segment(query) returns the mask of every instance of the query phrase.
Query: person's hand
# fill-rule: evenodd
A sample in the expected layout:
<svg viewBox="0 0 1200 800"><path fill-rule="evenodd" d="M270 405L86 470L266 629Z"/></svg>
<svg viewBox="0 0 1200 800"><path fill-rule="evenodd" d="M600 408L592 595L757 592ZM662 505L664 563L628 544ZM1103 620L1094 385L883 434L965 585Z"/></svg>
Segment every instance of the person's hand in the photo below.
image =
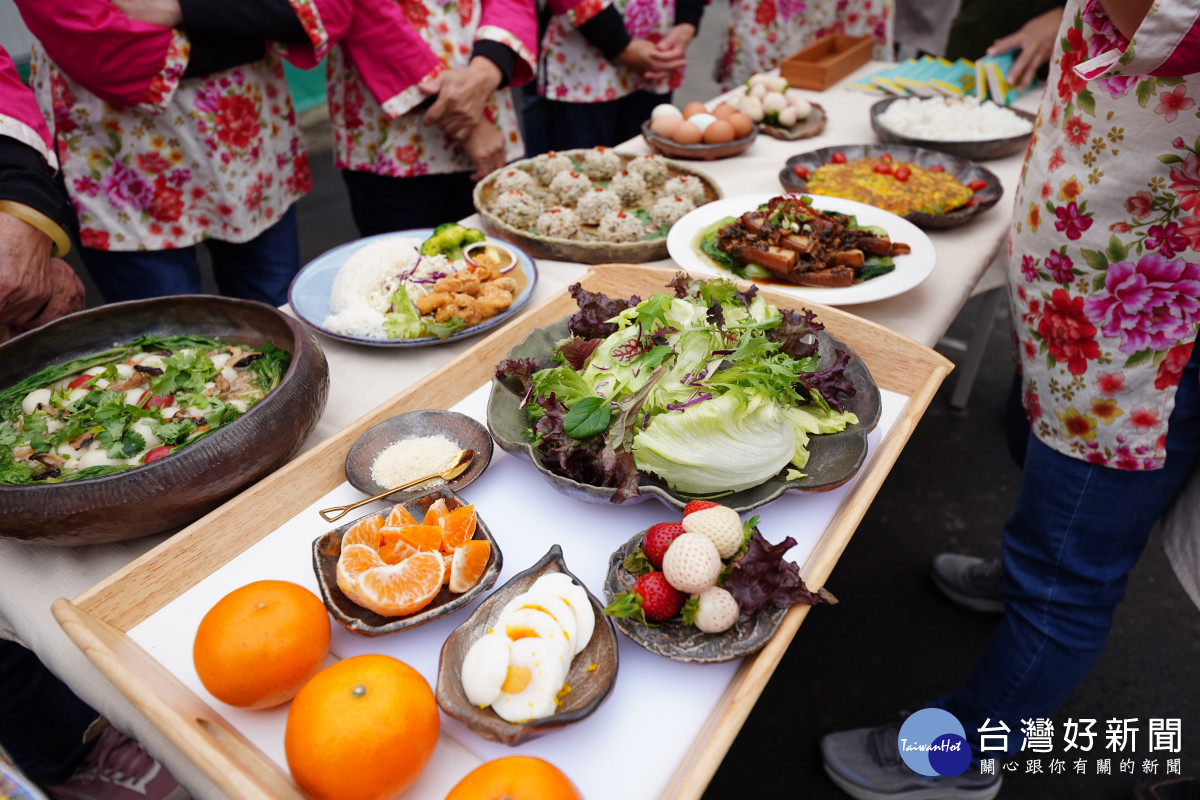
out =
<svg viewBox="0 0 1200 800"><path fill-rule="evenodd" d="M659 44L646 39L633 39L625 49L615 57L614 62L650 78L662 75L672 70L686 66L686 60L681 49L672 46L664 54L659 48Z"/></svg>
<svg viewBox="0 0 1200 800"><path fill-rule="evenodd" d="M493 124L484 117L463 142L464 149L476 167L470 178L477 182L490 173L504 166L506 161L504 134Z"/></svg>
<svg viewBox="0 0 1200 800"><path fill-rule="evenodd" d="M427 125L437 125L457 141L464 142L470 137L483 118L483 108L489 96L498 89L504 74L491 60L481 56L475 56L466 67L446 70L417 85L425 94L438 96L436 100L423 117L422 122Z"/></svg>
<svg viewBox="0 0 1200 800"><path fill-rule="evenodd" d="M165 27L176 27L182 23L182 12L179 0L109 0L129 18L150 24Z"/></svg>
<svg viewBox="0 0 1200 800"><path fill-rule="evenodd" d="M27 329L83 307L83 287L75 273L65 262L51 257L52 242L46 234L22 220L7 213L0 213L0 324L6 324L16 329ZM70 278L58 268L58 263L70 274ZM58 291L63 291L63 297L55 297Z"/></svg>
<svg viewBox="0 0 1200 800"><path fill-rule="evenodd" d="M686 49L693 39L696 33L696 27L689 23L683 23L672 27L664 37L657 42L654 57L660 64L671 64L676 65L669 68L654 69L643 73L643 77L649 80L656 80L667 77L670 71L686 66Z"/></svg>
<svg viewBox="0 0 1200 800"><path fill-rule="evenodd" d="M1019 90L1023 90L1031 84L1041 66L1049 61L1054 51L1056 35L1062 19L1063 7L1055 7L1031 19L1017 31L997 40L987 49L986 54L992 56L1014 49L1020 50L1006 78L1007 82Z"/></svg>

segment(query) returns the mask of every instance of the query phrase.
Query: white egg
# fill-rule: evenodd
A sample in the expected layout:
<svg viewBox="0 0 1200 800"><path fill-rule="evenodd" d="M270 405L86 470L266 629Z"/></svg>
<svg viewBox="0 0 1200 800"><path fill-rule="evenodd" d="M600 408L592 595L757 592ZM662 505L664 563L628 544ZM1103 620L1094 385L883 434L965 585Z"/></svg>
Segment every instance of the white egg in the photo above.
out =
<svg viewBox="0 0 1200 800"><path fill-rule="evenodd" d="M563 629L566 639L574 646L578 629L574 614L570 607L559 597L549 592L540 590L527 592L514 598L506 605L497 619L498 624L504 621L507 614L523 608L531 608L546 612L555 619Z"/></svg>
<svg viewBox="0 0 1200 800"><path fill-rule="evenodd" d="M713 115L708 113L698 113L689 118L689 121L697 126L703 134L709 125L718 119Z"/></svg>
<svg viewBox="0 0 1200 800"><path fill-rule="evenodd" d="M652 110L651 117L652 120L658 119L665 116L677 117L682 118L682 114L681 110L670 104L663 103L658 105Z"/></svg>
<svg viewBox="0 0 1200 800"><path fill-rule="evenodd" d="M460 678L467 700L474 705L485 707L491 704L501 694L501 687L507 677L509 662L511 642L508 637L497 631L492 631L474 642L465 655L460 670Z"/></svg>
<svg viewBox="0 0 1200 800"><path fill-rule="evenodd" d="M538 578L531 588L535 590L543 589L557 595L563 599L574 613L577 625L577 633L575 639L575 653L581 652L587 645L593 633L595 624L595 612L586 590L565 573L557 572L549 572Z"/></svg>
<svg viewBox="0 0 1200 800"><path fill-rule="evenodd" d="M507 675L499 695L492 703L492 707L500 717L510 722L520 722L552 716L557 709L557 699L563 687L568 670L568 666L557 644L535 637L527 637L514 642L511 647Z"/></svg>
<svg viewBox="0 0 1200 800"><path fill-rule="evenodd" d="M526 638L540 638L558 644L565 658L570 659L574 654L574 645L567 637L561 625L549 614L541 610L532 608L520 608L501 614L494 626L495 631L506 636L513 642Z"/></svg>

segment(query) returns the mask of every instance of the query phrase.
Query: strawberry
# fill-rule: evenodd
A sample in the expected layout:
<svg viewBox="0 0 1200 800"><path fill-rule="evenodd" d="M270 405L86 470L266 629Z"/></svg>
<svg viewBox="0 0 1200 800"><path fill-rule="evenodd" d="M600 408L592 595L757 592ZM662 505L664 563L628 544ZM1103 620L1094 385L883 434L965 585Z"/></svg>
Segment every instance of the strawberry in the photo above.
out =
<svg viewBox="0 0 1200 800"><path fill-rule="evenodd" d="M657 523L649 528L644 536L642 548L647 558L656 570L661 570L663 557L672 541L685 532L684 526L680 523Z"/></svg>
<svg viewBox="0 0 1200 800"><path fill-rule="evenodd" d="M670 619L679 613L686 599L685 595L671 586L662 572L650 572L639 577L629 592L615 595L611 603L604 609L604 613L610 616L635 618L644 623L648 621L661 622Z"/></svg>
<svg viewBox="0 0 1200 800"><path fill-rule="evenodd" d="M702 534L710 539L716 547L721 558L727 559L733 556L742 546L744 539L743 527L737 512L730 508L715 503L684 515L682 526L686 532Z"/></svg>
<svg viewBox="0 0 1200 800"><path fill-rule="evenodd" d="M710 501L702 500L694 500L687 503L683 513L684 517L694 512L717 506L720 504Z"/></svg>
<svg viewBox="0 0 1200 800"><path fill-rule="evenodd" d="M720 633L732 627L736 623L740 613L739 606L730 592L721 587L713 586L698 595L698 603L693 621L694 625L704 633Z"/></svg>
<svg viewBox="0 0 1200 800"><path fill-rule="evenodd" d="M684 533L671 543L663 559L663 574L671 585L680 591L691 594L701 592L715 584L723 566L720 556L714 543L704 535L693 533Z"/></svg>

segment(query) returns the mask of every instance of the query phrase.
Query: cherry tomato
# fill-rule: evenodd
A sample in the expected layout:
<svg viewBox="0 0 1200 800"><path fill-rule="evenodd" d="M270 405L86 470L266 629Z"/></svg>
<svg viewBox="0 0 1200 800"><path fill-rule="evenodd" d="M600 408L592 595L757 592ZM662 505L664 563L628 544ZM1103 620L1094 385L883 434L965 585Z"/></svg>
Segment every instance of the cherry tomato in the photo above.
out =
<svg viewBox="0 0 1200 800"><path fill-rule="evenodd" d="M874 165L873 170L875 173L884 174L892 174L892 168L890 164L886 163L881 163Z"/></svg>
<svg viewBox="0 0 1200 800"><path fill-rule="evenodd" d="M84 388L87 381L92 379L93 376L86 374L82 374L68 384L68 389Z"/></svg>
<svg viewBox="0 0 1200 800"><path fill-rule="evenodd" d="M809 171L804 165L795 165L792 169L795 175L802 180L808 180L809 176Z"/></svg>
<svg viewBox="0 0 1200 800"><path fill-rule="evenodd" d="M944 166L940 164L934 164L927 169L932 172L944 172L945 170Z"/></svg>
<svg viewBox="0 0 1200 800"><path fill-rule="evenodd" d="M904 182L908 180L911 175L911 168L902 165L895 168L894 174L898 181Z"/></svg>
<svg viewBox="0 0 1200 800"><path fill-rule="evenodd" d="M883 153L880 157L881 161L888 162L893 162L893 158L891 154L887 153Z"/></svg>
<svg viewBox="0 0 1200 800"><path fill-rule="evenodd" d="M979 179L968 182L966 186L974 192L978 192L981 191L987 187L987 181L980 179Z"/></svg>
<svg viewBox="0 0 1200 800"><path fill-rule="evenodd" d="M170 454L171 446L160 446L150 450L147 452L143 462L145 464L149 464L165 457Z"/></svg>
<svg viewBox="0 0 1200 800"><path fill-rule="evenodd" d="M174 395L162 396L150 395L145 401L143 407L147 407L152 406L161 410L163 408L168 407L174 404L175 400Z"/></svg>
<svg viewBox="0 0 1200 800"><path fill-rule="evenodd" d="M847 162L847 157L843 152L839 151L835 151L830 158L831 162L837 164L843 164Z"/></svg>
<svg viewBox="0 0 1200 800"><path fill-rule="evenodd" d="M966 202L965 207L970 208L976 205L981 201L976 197L972 197Z"/></svg>

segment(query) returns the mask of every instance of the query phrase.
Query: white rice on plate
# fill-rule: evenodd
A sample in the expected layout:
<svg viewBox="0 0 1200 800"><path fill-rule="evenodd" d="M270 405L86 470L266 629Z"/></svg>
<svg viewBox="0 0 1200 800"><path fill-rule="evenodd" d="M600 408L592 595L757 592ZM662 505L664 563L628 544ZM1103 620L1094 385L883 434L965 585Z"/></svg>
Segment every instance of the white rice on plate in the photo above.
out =
<svg viewBox="0 0 1200 800"><path fill-rule="evenodd" d="M977 98L950 99L936 98L904 98L891 103L878 119L882 125L900 135L931 141L983 141L1024 135L1032 132L1032 123L1011 111L990 101L979 102Z"/></svg>

